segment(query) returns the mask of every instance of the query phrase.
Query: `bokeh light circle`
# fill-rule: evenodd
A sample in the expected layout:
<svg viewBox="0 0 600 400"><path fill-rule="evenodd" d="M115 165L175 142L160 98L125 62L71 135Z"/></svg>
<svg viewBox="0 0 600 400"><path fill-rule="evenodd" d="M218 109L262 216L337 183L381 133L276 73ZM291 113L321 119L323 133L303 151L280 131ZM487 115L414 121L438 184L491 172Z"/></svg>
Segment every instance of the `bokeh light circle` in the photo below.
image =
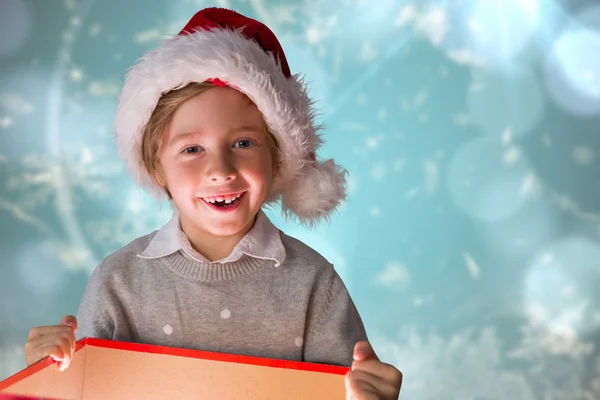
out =
<svg viewBox="0 0 600 400"><path fill-rule="evenodd" d="M508 74L492 73L481 73L475 77L467 96L467 104L468 110L475 124L483 129L488 136L499 138L508 128L516 138L533 131L533 129L543 116L545 105L541 88L536 77L531 72L522 70Z"/></svg>
<svg viewBox="0 0 600 400"><path fill-rule="evenodd" d="M518 259L524 256L529 256L535 252L555 234L559 228L558 216L552 203L547 200L538 199L521 208L521 210L510 218L491 224L480 225L479 231L487 246L504 259Z"/></svg>
<svg viewBox="0 0 600 400"><path fill-rule="evenodd" d="M546 83L550 96L558 106L571 113L578 116L590 116L600 113L600 27L600 5L583 10L576 19L571 22L554 43L546 59L544 69Z"/></svg>
<svg viewBox="0 0 600 400"><path fill-rule="evenodd" d="M526 156L521 152L506 166L505 148L497 141L485 138L467 143L457 150L450 160L447 178L447 187L453 202L462 212L476 220L486 222L494 222L502 220L511 216L518 212L527 198L523 193L523 184L531 172L531 166Z"/></svg>
<svg viewBox="0 0 600 400"><path fill-rule="evenodd" d="M482 55L485 59L496 62L508 61L520 52L533 40L542 20L542 13L540 0L493 0L491 1L473 1L464 3L471 7L465 14L466 24L473 48L476 53Z"/></svg>

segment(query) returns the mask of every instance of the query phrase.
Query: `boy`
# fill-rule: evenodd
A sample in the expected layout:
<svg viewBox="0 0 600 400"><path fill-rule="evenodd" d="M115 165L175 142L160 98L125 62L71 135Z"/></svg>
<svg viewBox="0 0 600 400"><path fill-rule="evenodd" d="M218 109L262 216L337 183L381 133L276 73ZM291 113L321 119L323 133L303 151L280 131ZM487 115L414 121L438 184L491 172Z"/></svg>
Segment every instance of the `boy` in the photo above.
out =
<svg viewBox="0 0 600 400"><path fill-rule="evenodd" d="M343 172L332 160L317 163L316 152L321 143L314 121L314 113L303 83L290 73L282 48L273 33L263 24L226 9L211 8L199 11L178 35L147 55L129 72L119 100L115 123L116 143L136 182L159 199L169 199L174 209L173 218L165 227L133 241L101 262L90 278L76 318L67 315L58 326L32 328L25 348L28 365L48 355L59 361L59 369L68 368L77 338L91 337L292 360L353 366L345 379L349 399L397 399L402 375L393 366L379 362L368 341L362 322L346 288L331 264L309 247L277 230L261 209L281 199L283 211L310 225L329 215L345 197Z"/></svg>

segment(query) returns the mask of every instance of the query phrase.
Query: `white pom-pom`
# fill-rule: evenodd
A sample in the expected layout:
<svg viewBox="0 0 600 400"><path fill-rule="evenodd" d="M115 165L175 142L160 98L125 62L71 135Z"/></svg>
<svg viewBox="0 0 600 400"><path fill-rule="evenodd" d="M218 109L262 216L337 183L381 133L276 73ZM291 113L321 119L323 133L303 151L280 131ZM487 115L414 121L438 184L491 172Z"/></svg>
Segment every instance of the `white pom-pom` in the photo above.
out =
<svg viewBox="0 0 600 400"><path fill-rule="evenodd" d="M303 225L313 226L318 223L321 219L328 219L331 213L336 210L341 203L346 197L346 181L345 177L347 171L336 165L332 159L327 161L314 163L307 163L303 169L301 177L290 184L290 186L286 187L282 195L282 208L286 215L295 214Z"/></svg>

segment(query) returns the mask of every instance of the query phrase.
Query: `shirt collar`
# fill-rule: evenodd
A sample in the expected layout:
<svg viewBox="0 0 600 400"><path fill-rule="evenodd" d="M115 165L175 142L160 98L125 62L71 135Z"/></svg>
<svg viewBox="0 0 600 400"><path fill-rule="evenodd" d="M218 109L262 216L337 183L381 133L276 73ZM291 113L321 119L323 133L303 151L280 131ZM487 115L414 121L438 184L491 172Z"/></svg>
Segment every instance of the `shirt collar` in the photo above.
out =
<svg viewBox="0 0 600 400"><path fill-rule="evenodd" d="M279 230L269 219L261 209L257 215L255 223L251 229L235 247L227 257L212 263L225 263L237 261L245 255L250 257L275 261L276 267L282 264L285 259L286 253L280 235ZM195 250L191 245L187 236L181 229L178 210L174 209L172 219L162 228L156 234L142 253L137 256L146 259L158 259L172 254L180 250L186 255L198 262L207 263L211 262Z"/></svg>

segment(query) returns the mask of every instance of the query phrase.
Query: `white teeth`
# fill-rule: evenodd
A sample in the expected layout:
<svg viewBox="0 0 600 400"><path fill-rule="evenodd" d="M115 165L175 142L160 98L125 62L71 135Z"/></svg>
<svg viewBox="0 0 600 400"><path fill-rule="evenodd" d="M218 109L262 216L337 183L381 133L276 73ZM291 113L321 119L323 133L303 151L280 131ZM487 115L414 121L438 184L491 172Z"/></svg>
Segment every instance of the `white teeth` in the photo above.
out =
<svg viewBox="0 0 600 400"><path fill-rule="evenodd" d="M227 204L229 204L237 199L239 199L243 193L241 193L232 197L224 198L226 197L219 196L208 198L201 198L205 201L213 204L216 202L224 202Z"/></svg>

